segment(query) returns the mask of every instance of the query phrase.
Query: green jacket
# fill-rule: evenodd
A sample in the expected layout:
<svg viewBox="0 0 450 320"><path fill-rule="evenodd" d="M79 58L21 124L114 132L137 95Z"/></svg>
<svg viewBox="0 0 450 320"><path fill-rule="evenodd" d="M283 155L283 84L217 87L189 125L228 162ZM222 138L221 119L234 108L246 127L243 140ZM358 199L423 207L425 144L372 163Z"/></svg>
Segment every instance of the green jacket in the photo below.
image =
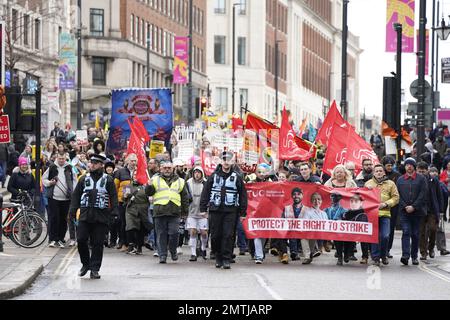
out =
<svg viewBox="0 0 450 320"><path fill-rule="evenodd" d="M149 231L154 227L150 223L148 217L148 209L150 204L149 199L145 191L145 186L140 185L136 182L132 182L128 187L130 188L130 193L123 197L124 202L126 205L126 231L134 230L141 230L142 227Z"/></svg>
<svg viewBox="0 0 450 320"><path fill-rule="evenodd" d="M188 215L189 205L189 195L186 182L180 194L181 196L181 206L178 206L172 202L170 202L166 205L154 205L153 210L153 217L168 216L174 216L181 217L181 216L185 217ZM174 173L170 178L167 178L162 175L161 176L166 182L169 186L180 177ZM152 184L146 187L146 193L148 196L152 196L157 192Z"/></svg>

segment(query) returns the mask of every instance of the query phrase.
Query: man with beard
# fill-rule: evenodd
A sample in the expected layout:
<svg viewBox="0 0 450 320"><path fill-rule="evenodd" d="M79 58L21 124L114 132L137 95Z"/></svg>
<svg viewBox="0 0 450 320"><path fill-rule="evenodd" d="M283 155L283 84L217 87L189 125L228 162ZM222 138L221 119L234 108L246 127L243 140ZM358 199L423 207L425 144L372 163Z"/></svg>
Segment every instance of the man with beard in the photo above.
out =
<svg viewBox="0 0 450 320"><path fill-rule="evenodd" d="M355 179L355 181L358 187L364 187L364 184L371 179L372 179L373 175L373 163L371 159L367 158L362 160L362 170Z"/></svg>
<svg viewBox="0 0 450 320"><path fill-rule="evenodd" d="M232 259L233 243L233 235L236 224L237 215L244 219L246 215L247 205L247 194L243 179L232 168L234 161L234 154L226 151L222 153L222 163L209 178L206 183L202 192L200 203L200 211L204 216L209 208L210 221L211 241L212 250L215 252L216 264L216 268L231 269L230 260Z"/></svg>
<svg viewBox="0 0 450 320"><path fill-rule="evenodd" d="M100 279L99 271L102 263L104 237L107 230L111 215L118 205L117 192L112 178L104 172L104 162L106 159L104 156L95 154L90 158L90 172L80 179L72 195L69 213L71 218L75 218L78 207L81 210L78 219L77 237L78 249L82 265L83 265L78 275L82 277L91 269L90 279ZM92 247L92 252L89 251L89 243Z"/></svg>

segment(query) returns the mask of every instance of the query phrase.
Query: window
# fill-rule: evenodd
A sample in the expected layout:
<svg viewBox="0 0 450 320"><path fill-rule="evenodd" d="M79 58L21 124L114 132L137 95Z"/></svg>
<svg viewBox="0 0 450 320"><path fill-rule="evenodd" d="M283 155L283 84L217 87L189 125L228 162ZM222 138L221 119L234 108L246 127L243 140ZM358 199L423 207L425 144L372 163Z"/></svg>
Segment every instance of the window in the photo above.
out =
<svg viewBox="0 0 450 320"><path fill-rule="evenodd" d="M140 18L138 17L136 17L136 22L135 33L136 37L135 38L136 42L140 43Z"/></svg>
<svg viewBox="0 0 450 320"><path fill-rule="evenodd" d="M98 57L93 57L92 64L92 70L93 74L92 75L93 81L93 85L102 85L102 86L106 85L106 58Z"/></svg>
<svg viewBox="0 0 450 320"><path fill-rule="evenodd" d="M240 89L239 91L239 95L240 107L244 107L247 106L248 102L248 89Z"/></svg>
<svg viewBox="0 0 450 320"><path fill-rule="evenodd" d="M35 19L35 49L40 49L41 45L40 47L41 36L40 38L41 32L41 23L39 19Z"/></svg>
<svg viewBox="0 0 450 320"><path fill-rule="evenodd" d="M133 42L134 38L134 24L135 18L134 20L134 16L132 13L131 18L130 25L131 29L130 27L130 33L131 39Z"/></svg>
<svg viewBox="0 0 450 320"><path fill-rule="evenodd" d="M215 13L220 14L224 14L226 13L225 6L225 0L215 0L214 14Z"/></svg>
<svg viewBox="0 0 450 320"><path fill-rule="evenodd" d="M15 42L18 38L17 36L18 34L18 23L17 25L18 19L18 11L14 9L12 9L12 38Z"/></svg>
<svg viewBox="0 0 450 320"><path fill-rule="evenodd" d="M244 37L238 37L238 65L245 65L246 63L246 38Z"/></svg>
<svg viewBox="0 0 450 320"><path fill-rule="evenodd" d="M104 35L104 10L102 9L92 9L91 7L90 12L90 35L103 37Z"/></svg>
<svg viewBox="0 0 450 320"><path fill-rule="evenodd" d="M24 29L23 35L24 43L25 46L29 46L30 42L29 41L29 34L30 16L28 15L24 15L24 27L23 25Z"/></svg>
<svg viewBox="0 0 450 320"><path fill-rule="evenodd" d="M225 36L215 36L214 39L215 39L214 44L214 60L216 64L225 64Z"/></svg>
<svg viewBox="0 0 450 320"><path fill-rule="evenodd" d="M222 109L226 109L228 105L228 100L227 102L228 96L228 89L226 88L222 88L218 87L217 89L216 87L216 106Z"/></svg>
<svg viewBox="0 0 450 320"><path fill-rule="evenodd" d="M238 13L240 15L246 15L247 7L247 1L245 0L240 0L237 2L241 5L238 6L239 10Z"/></svg>

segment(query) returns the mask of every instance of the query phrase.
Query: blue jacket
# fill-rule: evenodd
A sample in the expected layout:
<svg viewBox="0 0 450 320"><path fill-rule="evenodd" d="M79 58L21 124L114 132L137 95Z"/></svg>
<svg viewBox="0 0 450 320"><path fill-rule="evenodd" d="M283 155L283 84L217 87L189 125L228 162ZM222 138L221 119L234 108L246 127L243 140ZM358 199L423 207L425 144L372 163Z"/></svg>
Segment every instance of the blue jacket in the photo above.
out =
<svg viewBox="0 0 450 320"><path fill-rule="evenodd" d="M342 220L343 216L346 212L348 210L344 209L340 204L336 206L334 206L332 205L324 210L325 211L327 215L329 220Z"/></svg>
<svg viewBox="0 0 450 320"><path fill-rule="evenodd" d="M399 210L400 214L411 216L425 216L427 211L427 192L428 188L427 183L427 179L421 175L416 173L416 178L414 179L409 178L405 180L405 175L398 178L397 183L397 188L400 195L399 206ZM411 214L407 213L405 209L408 205L414 207L415 211Z"/></svg>

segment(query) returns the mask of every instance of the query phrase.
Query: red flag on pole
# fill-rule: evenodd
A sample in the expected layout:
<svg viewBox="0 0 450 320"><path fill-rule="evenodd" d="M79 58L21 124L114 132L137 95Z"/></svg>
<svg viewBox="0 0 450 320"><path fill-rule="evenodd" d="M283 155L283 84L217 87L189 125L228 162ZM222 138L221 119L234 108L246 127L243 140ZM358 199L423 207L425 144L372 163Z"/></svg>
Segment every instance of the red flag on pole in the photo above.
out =
<svg viewBox="0 0 450 320"><path fill-rule="evenodd" d="M131 133L127 151L128 154L134 153L137 157L137 180L140 184L144 185L148 183L149 179L147 168L147 161L144 150L144 143L142 138L138 136L138 134L135 129L135 127L131 124L129 120L128 121L131 129Z"/></svg>
<svg viewBox="0 0 450 320"><path fill-rule="evenodd" d="M306 161L313 156L307 151L298 147L295 138L296 137L291 125L289 122L288 114L284 106L282 114L282 120L280 132L279 158L283 160L297 160Z"/></svg>
<svg viewBox="0 0 450 320"><path fill-rule="evenodd" d="M332 133L329 141L323 166L323 171L330 174L334 167L339 164L344 164L347 162L353 162L355 165L355 172L358 173L362 170L362 159L372 159L374 164L379 164L379 159L369 144L355 132L352 126L347 125L335 126L332 129Z"/></svg>
<svg viewBox="0 0 450 320"><path fill-rule="evenodd" d="M149 135L147 130L142 122L139 117L135 116L133 122L134 130L140 138L144 140L144 143L148 143L151 139Z"/></svg>
<svg viewBox="0 0 450 320"><path fill-rule="evenodd" d="M339 112L337 108L336 101L333 101L332 105L326 116L322 126L319 131L316 138L316 142L320 142L324 145L328 146L329 141L333 127L334 125L340 126L345 124L349 125L343 118Z"/></svg>

